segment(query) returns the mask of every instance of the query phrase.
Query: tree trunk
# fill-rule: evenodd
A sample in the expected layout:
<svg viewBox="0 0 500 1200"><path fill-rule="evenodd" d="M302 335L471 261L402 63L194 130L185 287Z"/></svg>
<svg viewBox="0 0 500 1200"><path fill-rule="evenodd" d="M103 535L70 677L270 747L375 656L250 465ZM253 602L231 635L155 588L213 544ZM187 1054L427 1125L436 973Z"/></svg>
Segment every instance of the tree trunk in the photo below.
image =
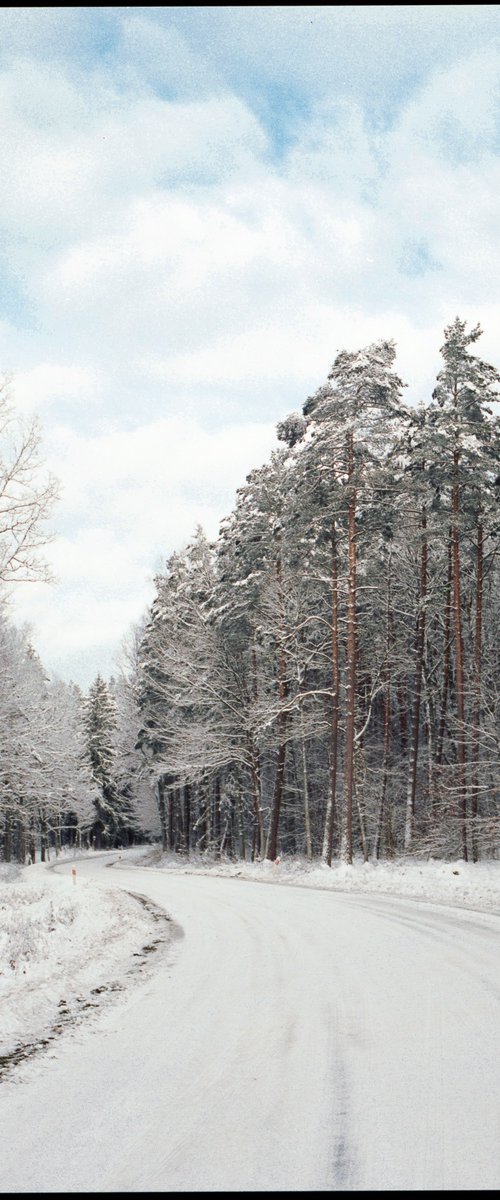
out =
<svg viewBox="0 0 500 1200"><path fill-rule="evenodd" d="M413 837L418 759L423 665L425 641L426 605L427 593L427 518L425 505L422 510L421 523L421 538L420 589L416 635L415 685L412 722L412 739L408 778L404 844L405 852L410 849Z"/></svg>
<svg viewBox="0 0 500 1200"><path fill-rule="evenodd" d="M332 594L332 693L331 738L330 790L327 806L323 842L322 858L331 868L336 807L336 793L338 753L339 694L340 690L339 653L339 630L338 563L335 522L333 523L331 538L332 555L331 564Z"/></svg>
<svg viewBox="0 0 500 1200"><path fill-rule="evenodd" d="M36 863L36 845L35 834L33 830L31 830L30 833L28 851L29 861L32 865ZM45 857L42 850L42 843L40 846L41 861L45 862Z"/></svg>
<svg viewBox="0 0 500 1200"><path fill-rule="evenodd" d="M167 850L168 844L166 818L165 785L165 781L163 776L160 776L157 783L158 807L162 838L162 851L165 852Z"/></svg>
<svg viewBox="0 0 500 1200"><path fill-rule="evenodd" d="M284 782L286 751L287 712L283 710L287 694L286 667L286 658L283 641L278 649L277 662L277 685L280 707L278 721L278 756L269 830L265 856L267 860L273 861L277 858L279 822L284 789ZM276 563L276 572L281 610L281 634L284 639L284 616L282 600L282 563L280 549Z"/></svg>
<svg viewBox="0 0 500 1200"><path fill-rule="evenodd" d="M202 827L202 833L200 841L201 848L205 851L209 851L211 842L211 806L208 786L202 784L199 789L201 814L200 819Z"/></svg>
<svg viewBox="0 0 500 1200"><path fill-rule="evenodd" d="M312 842L310 812L309 791L307 763L307 759L305 738L303 716L303 712L301 707L301 746L302 768L303 791L304 823L306 855L308 861L312 861Z"/></svg>
<svg viewBox="0 0 500 1200"><path fill-rule="evenodd" d="M446 715L449 690L450 670L451 635L451 615L452 611L451 596L452 574L452 529L449 530L447 559L448 563L447 574L447 585L445 607L444 645L443 654L443 681L436 761L438 765L442 763Z"/></svg>
<svg viewBox="0 0 500 1200"><path fill-rule="evenodd" d="M243 798L243 794L240 792L238 799L238 814L240 838L240 857L244 862L246 859L246 849L245 826L245 819Z"/></svg>
<svg viewBox="0 0 500 1200"><path fill-rule="evenodd" d="M24 864L26 859L26 830L23 822L19 818L15 823L15 833L16 855L16 859L20 864Z"/></svg>
<svg viewBox="0 0 500 1200"><path fill-rule="evenodd" d="M189 856L190 847L191 825L191 789L190 785L186 784L183 790L184 795L183 796L184 801L183 806L183 849L185 854Z"/></svg>
<svg viewBox="0 0 500 1200"><path fill-rule="evenodd" d="M361 844L364 862L369 862L369 849L364 817L359 800L359 793L357 788L355 786L356 805L359 825Z"/></svg>
<svg viewBox="0 0 500 1200"><path fill-rule="evenodd" d="M216 858L220 858L222 848L221 843L221 793L220 778L218 775L215 780L213 818L213 825L215 852Z"/></svg>
<svg viewBox="0 0 500 1200"><path fill-rule="evenodd" d="M426 711L425 733L427 740L428 797L430 814L434 813L435 801L435 765L434 734L436 726L436 716L430 681L430 674L427 668L425 656L424 655L423 670L423 676Z"/></svg>
<svg viewBox="0 0 500 1200"><path fill-rule="evenodd" d="M479 773L481 722L481 686L482 664L482 623L483 601L483 570L484 560L483 537L483 526L481 516L478 521L477 534L476 589L474 676L474 694L472 740L472 788L471 805L472 827L472 851L473 861L477 863L479 856L479 848L477 832L477 825L479 802Z"/></svg>
<svg viewBox="0 0 500 1200"><path fill-rule="evenodd" d="M254 844L256 848L258 858L262 858L264 854L265 844L265 839L261 797L261 783L258 752L251 734L247 736L248 748L250 763L250 770L255 832Z"/></svg>
<svg viewBox="0 0 500 1200"><path fill-rule="evenodd" d="M175 793L170 786L167 793L167 844L170 851L174 850L175 841L174 826L174 817Z"/></svg>
<svg viewBox="0 0 500 1200"><path fill-rule="evenodd" d="M176 853L182 852L184 841L184 820L181 802L181 787L176 787L172 792L172 811L173 848Z"/></svg>
<svg viewBox="0 0 500 1200"><path fill-rule="evenodd" d="M461 590L459 544L459 524L460 504L458 475L459 459L459 452L455 449L454 454L453 511L453 599L454 621L455 662L457 700L457 719L458 723L457 746L458 776L458 810L461 832L463 860L468 862L467 831L467 798L466 775L465 730L465 698L461 604Z"/></svg>
<svg viewBox="0 0 500 1200"><path fill-rule="evenodd" d="M379 859L382 841L382 833L386 813L390 748L391 708L391 653L390 649L391 623L391 558L389 554L387 581L386 634L386 649L384 675L384 685L383 721L384 727L383 752L383 765L382 784L374 847L374 858Z"/></svg>
<svg viewBox="0 0 500 1200"><path fill-rule="evenodd" d="M345 693L346 715L344 781L344 833L342 855L345 862L352 864L353 841L352 836L352 817L354 778L354 750L355 742L356 668L357 643L356 610L356 489L353 481L354 471L354 439L351 431L347 436L348 492L349 496L348 515L348 554L346 684Z"/></svg>
<svg viewBox="0 0 500 1200"><path fill-rule="evenodd" d="M270 825L266 850L266 859L274 861L277 856L279 822L284 786L284 779L286 748L285 738L286 722L286 715L282 714L279 719L280 738L279 742L276 773L272 805Z"/></svg>
<svg viewBox="0 0 500 1200"><path fill-rule="evenodd" d="M11 862L12 852L12 820L10 812L8 810L5 815L4 834L4 860L7 864Z"/></svg>

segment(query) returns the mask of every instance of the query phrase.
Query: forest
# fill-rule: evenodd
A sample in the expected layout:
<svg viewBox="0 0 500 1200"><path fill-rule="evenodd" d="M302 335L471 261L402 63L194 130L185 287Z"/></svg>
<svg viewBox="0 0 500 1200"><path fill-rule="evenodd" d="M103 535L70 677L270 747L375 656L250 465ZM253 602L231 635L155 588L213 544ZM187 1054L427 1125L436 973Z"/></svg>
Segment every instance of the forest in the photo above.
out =
<svg viewBox="0 0 500 1200"><path fill-rule="evenodd" d="M98 675L87 694L46 674L26 634L12 626L6 606L0 617L0 857L29 862L64 844L108 848L157 835L164 852L273 861L286 854L347 863L406 855L476 861L497 856L500 836L499 490L500 472L499 372L475 353L482 331L457 317L444 331L441 366L428 402L415 406L396 370L396 346L390 339L338 354L323 385L277 425L278 447L243 483L214 543L198 528L188 546L166 558L150 609L131 631L125 668L108 681ZM55 493L51 482L38 486L37 432L23 433L27 459L19 470L19 447L1 453L0 580L4 589L39 573L37 536ZM4 397L3 446L13 417Z"/></svg>

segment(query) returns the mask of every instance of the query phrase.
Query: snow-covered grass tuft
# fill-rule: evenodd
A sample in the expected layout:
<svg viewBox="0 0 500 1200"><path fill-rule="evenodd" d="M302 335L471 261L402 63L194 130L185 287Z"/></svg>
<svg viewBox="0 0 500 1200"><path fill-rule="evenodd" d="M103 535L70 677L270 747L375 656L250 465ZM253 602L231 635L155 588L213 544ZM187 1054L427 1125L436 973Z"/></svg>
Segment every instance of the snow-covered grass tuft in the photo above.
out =
<svg viewBox="0 0 500 1200"><path fill-rule="evenodd" d="M19 876L22 870L21 866L14 864L0 862L0 888L3 882L12 882L13 879Z"/></svg>
<svg viewBox="0 0 500 1200"><path fill-rule="evenodd" d="M60 938L61 926L65 929L74 923L77 913L76 898L47 893L46 887L21 883L4 890L4 894L0 900L0 974L5 973L7 963L12 970L21 969L26 972L28 965L46 959L52 952L51 941L55 944Z"/></svg>
<svg viewBox="0 0 500 1200"><path fill-rule="evenodd" d="M0 891L0 1055L10 1053L19 1042L40 1037L57 1016L63 1004L67 1009L77 997L85 996L90 990L125 974L135 953L151 939L152 917L138 901L124 891L110 891L95 881L79 877L75 887L69 865L67 876L55 875L41 865L1 874Z"/></svg>

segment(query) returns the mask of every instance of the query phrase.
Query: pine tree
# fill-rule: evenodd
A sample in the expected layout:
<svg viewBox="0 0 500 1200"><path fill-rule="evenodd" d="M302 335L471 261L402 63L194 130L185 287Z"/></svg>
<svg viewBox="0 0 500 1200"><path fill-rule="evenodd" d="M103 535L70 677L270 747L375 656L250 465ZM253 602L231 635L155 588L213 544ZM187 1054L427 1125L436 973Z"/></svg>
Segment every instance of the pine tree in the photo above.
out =
<svg viewBox="0 0 500 1200"><path fill-rule="evenodd" d="M458 317L445 330L445 339L441 349L444 365L438 376L433 398L434 402L433 419L436 442L436 467L445 477L443 491L449 498L448 505L452 539L453 618L457 719L456 745L458 774L457 791L462 853L465 860L469 857L468 821L469 783L467 777L466 668L464 658L462 542L472 526L475 530L477 551L476 578L476 641L472 671L474 682L473 742L472 756L476 778L479 758L484 538L484 518L496 502L495 482L498 474L498 423L494 420L492 406L497 397L500 375L494 367L472 354L470 348L478 341L482 331L478 324L467 333L467 323ZM477 781L474 790L472 816L477 818ZM477 857L477 839L474 831L473 857Z"/></svg>
<svg viewBox="0 0 500 1200"><path fill-rule="evenodd" d="M219 573L226 597L219 605L218 627L240 658L245 691L246 759L251 772L254 809L254 842L258 855L273 861L277 857L280 822L284 794L287 744L290 730L289 713L290 686L287 636L289 632L287 618L288 588L286 576L286 555L283 505L288 453L278 450L272 454L270 462L249 474L245 486L238 490L235 511L222 527L219 548ZM262 805L262 751L272 749L274 760L274 772L268 829L265 838Z"/></svg>
<svg viewBox="0 0 500 1200"><path fill-rule="evenodd" d="M311 461L331 496L327 511L331 527L332 549L332 710L332 762L337 762L336 742L339 698L338 638L338 573L337 556L338 526L342 527L347 547L346 583L346 634L344 692L345 697L343 855L348 863L352 862L353 844L352 820L355 773L357 663L358 654L357 573L359 520L372 499L387 449L390 428L404 419L401 401L402 382L392 369L395 358L394 342L379 342L357 352L342 351L335 360L326 383L304 405L304 416L310 420L309 428L304 435L307 461ZM335 782L332 780L330 808L325 829L324 850L326 861L331 860L332 817L335 801Z"/></svg>
<svg viewBox="0 0 500 1200"><path fill-rule="evenodd" d="M130 809L121 801L116 781L115 738L117 723L116 705L111 694L110 688L99 673L89 691L85 706L85 725L87 740L87 749L93 778L98 787L98 795L94 801L95 817L90 832L93 845L98 849L120 845L130 826Z"/></svg>

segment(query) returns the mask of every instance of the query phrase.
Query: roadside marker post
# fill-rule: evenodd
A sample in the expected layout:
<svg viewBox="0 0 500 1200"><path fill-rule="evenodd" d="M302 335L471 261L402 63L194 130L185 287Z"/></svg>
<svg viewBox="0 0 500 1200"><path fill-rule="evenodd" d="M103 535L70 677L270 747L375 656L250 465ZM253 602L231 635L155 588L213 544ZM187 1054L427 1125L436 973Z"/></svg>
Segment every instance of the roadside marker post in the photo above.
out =
<svg viewBox="0 0 500 1200"><path fill-rule="evenodd" d="M73 883L76 884L76 874L77 876L76 868L74 865L71 869L72 879L73 879Z"/></svg>

